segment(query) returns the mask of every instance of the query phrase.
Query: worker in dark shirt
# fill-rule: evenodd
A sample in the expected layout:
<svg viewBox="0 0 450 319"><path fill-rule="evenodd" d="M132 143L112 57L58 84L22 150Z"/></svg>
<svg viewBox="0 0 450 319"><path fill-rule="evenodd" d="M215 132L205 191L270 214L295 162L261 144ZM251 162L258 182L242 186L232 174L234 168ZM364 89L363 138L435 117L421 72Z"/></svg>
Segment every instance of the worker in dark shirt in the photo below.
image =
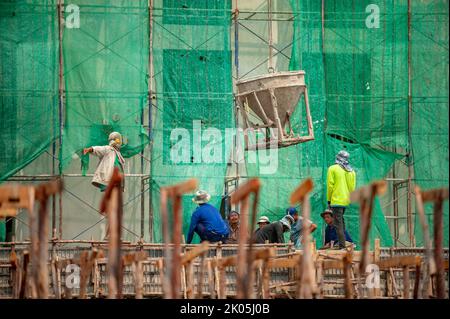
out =
<svg viewBox="0 0 450 319"><path fill-rule="evenodd" d="M327 225L325 229L325 241L324 246L320 249L338 248L338 240L337 231L335 226L333 222L334 222L333 214L332 210L328 209L321 213L321 216L324 220ZM344 231L346 246L353 244L353 241L346 229Z"/></svg>
<svg viewBox="0 0 450 319"><path fill-rule="evenodd" d="M268 217L266 216L261 216L257 223L258 227L254 232L254 236L263 228L268 225L270 225L270 221Z"/></svg>
<svg viewBox="0 0 450 319"><path fill-rule="evenodd" d="M187 243L191 244L195 231L199 236L202 241L217 242L221 241L225 243L228 237L229 233L228 225L222 218L218 210L213 206L208 203L210 196L206 191L198 191L192 201L199 205L195 211L193 212L187 238Z"/></svg>
<svg viewBox="0 0 450 319"><path fill-rule="evenodd" d="M270 243L284 243L284 232L290 231L291 227L294 222L294 218L290 215L286 215L279 221L277 221L265 226L260 230L254 234L254 237L253 241L257 244L263 244L267 241Z"/></svg>

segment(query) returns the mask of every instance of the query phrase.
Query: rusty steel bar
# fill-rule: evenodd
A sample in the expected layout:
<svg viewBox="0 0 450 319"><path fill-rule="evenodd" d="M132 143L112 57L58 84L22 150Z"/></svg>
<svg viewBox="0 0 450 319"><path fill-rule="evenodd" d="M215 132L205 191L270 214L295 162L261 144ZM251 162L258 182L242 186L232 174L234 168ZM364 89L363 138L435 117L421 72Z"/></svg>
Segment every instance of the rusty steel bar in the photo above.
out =
<svg viewBox="0 0 450 319"><path fill-rule="evenodd" d="M182 218L181 214L182 210L182 195L186 193L193 192L198 186L198 181L195 179L191 179L184 182L173 186L161 187L160 192L160 197L163 233L163 237L166 249L165 248L166 260L166 268L169 267L164 277L166 281L168 276L170 276L170 285L165 285L169 291L164 291L165 298L174 299L178 299L180 296L181 273L180 275L181 265L181 250L182 228ZM172 238L173 247L172 248L172 254L169 256L169 230L168 219L167 204L169 197L172 201L173 205L173 214L174 222Z"/></svg>
<svg viewBox="0 0 450 319"><path fill-rule="evenodd" d="M434 246L434 260L436 267L436 297L440 299L444 299L446 294L445 289L445 276L443 266L444 262L443 257L443 248L442 244L443 240L443 204L444 200L448 200L449 195L447 187L440 189L436 189L422 192L422 196L423 202L431 202L434 204L433 211L433 224Z"/></svg>
<svg viewBox="0 0 450 319"><path fill-rule="evenodd" d="M239 238L238 247L237 283L237 294L238 298L245 299L251 298L253 294L250 291L253 280L252 272L253 260L253 240L251 240L252 227L256 222L256 213L259 197L260 183L259 179L255 178L240 186L232 195L230 201L232 205L235 205L241 203L240 216ZM254 194L251 216L251 225L249 229L248 225L248 210L250 194ZM243 246L248 242L248 250Z"/></svg>
<svg viewBox="0 0 450 319"><path fill-rule="evenodd" d="M115 167L110 181L106 189L100 205L100 212L108 217L108 227L107 231L108 243L108 298L113 299L118 298L122 298L122 282L123 274L122 270L121 253L122 222L123 214L123 194L122 190L123 176L117 167Z"/></svg>
<svg viewBox="0 0 450 319"><path fill-rule="evenodd" d="M361 218L360 227L361 245L362 249L361 260L359 265L358 278L359 295L362 296L363 294L361 283L361 277L364 272L365 274L365 268L367 264L369 245L369 234L371 225L371 221L373 209L373 203L376 195L381 195L385 193L388 184L384 181L375 181L368 185L360 188L352 192L349 199L353 202L360 202L360 214Z"/></svg>
<svg viewBox="0 0 450 319"><path fill-rule="evenodd" d="M298 263L299 275L297 287L297 298L304 298L309 299L313 297L317 291L317 288L315 280L315 274L311 243L310 230L310 226L307 222L310 218L310 207L309 194L313 189L314 185L312 179L308 178L299 185L290 196L290 205L293 206L299 203L303 204L302 214L304 222L302 226L303 240L302 244L303 248L303 256L300 258Z"/></svg>

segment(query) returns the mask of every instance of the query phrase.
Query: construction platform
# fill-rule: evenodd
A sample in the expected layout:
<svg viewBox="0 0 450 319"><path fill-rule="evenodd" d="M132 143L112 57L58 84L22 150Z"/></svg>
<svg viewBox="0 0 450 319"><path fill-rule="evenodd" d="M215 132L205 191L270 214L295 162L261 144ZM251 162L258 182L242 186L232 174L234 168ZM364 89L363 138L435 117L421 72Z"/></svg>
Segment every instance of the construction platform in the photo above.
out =
<svg viewBox="0 0 450 319"><path fill-rule="evenodd" d="M379 285L372 288L366 286L367 274L358 275L361 251L313 250L314 271L316 284L314 298L417 298L423 288L421 286L425 279L421 271L423 264L424 248L382 248L375 244L375 249L369 252L368 265L377 265L379 270ZM61 241L50 242L48 266L48 298L108 298L108 243L99 241ZM184 298L235 298L237 290L236 277L236 260L238 245L209 244L202 252L196 253L202 245L182 245L181 289L180 296ZM134 243L123 243L121 247L123 283L119 290L122 298L164 298L164 290L164 244ZM289 244L254 245L255 254L270 249L274 252L270 257L256 258L254 262L253 298L295 298L299 281L297 276L302 253ZM27 264L26 257L30 248L30 242L2 244L0 248L0 299L19 298L30 298L29 279L33 263ZM448 299L448 249L444 249L446 293ZM435 294L435 285L430 275L429 298ZM133 258L139 255L145 258ZM72 275L79 275L78 280Z"/></svg>

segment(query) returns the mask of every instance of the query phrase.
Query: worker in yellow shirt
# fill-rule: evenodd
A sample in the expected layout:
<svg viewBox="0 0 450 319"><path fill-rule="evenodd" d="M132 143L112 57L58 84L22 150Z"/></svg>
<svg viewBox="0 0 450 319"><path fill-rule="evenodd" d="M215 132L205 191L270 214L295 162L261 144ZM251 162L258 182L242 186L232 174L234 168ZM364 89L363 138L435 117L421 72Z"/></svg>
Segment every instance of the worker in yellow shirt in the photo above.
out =
<svg viewBox="0 0 450 319"><path fill-rule="evenodd" d="M336 227L340 250L345 248L345 223L343 215L344 215L346 207L350 204L350 193L355 189L356 183L356 173L350 165L348 161L349 153L345 151L341 151L337 154L335 163L328 168L327 177L327 197L328 207L332 210L334 218L334 226Z"/></svg>

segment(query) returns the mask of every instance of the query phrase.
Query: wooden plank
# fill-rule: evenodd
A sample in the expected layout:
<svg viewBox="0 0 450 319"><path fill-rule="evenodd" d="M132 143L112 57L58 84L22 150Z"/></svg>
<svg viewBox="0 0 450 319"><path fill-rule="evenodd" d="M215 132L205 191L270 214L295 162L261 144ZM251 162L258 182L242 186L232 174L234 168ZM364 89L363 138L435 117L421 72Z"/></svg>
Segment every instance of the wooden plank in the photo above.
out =
<svg viewBox="0 0 450 319"><path fill-rule="evenodd" d="M30 260L30 255L28 251L24 251L23 253L22 272L20 287L19 294L19 299L21 299L25 298L27 291L27 290L28 268Z"/></svg>
<svg viewBox="0 0 450 319"><path fill-rule="evenodd" d="M273 256L273 250L269 248L267 249L257 250L253 252L253 256L252 260L263 259L267 259ZM218 258L218 263L219 263L221 267L236 266L238 263L238 256L234 255L235 256L230 256L225 258L219 259Z"/></svg>
<svg viewBox="0 0 450 319"><path fill-rule="evenodd" d="M179 183L175 185L163 187L165 191L169 197L173 197L182 196L183 194L192 192L196 189L198 188L198 180L196 179L189 179L189 180Z"/></svg>
<svg viewBox="0 0 450 319"><path fill-rule="evenodd" d="M344 264L343 260L324 260L322 261L323 265L323 269L326 270L335 269L339 270L343 270L344 268Z"/></svg>
<svg viewBox="0 0 450 319"><path fill-rule="evenodd" d="M213 269L212 260L209 259L207 262L207 266L208 280L210 296L211 299L215 299L216 295L214 283L214 274Z"/></svg>
<svg viewBox="0 0 450 319"><path fill-rule="evenodd" d="M305 195L312 191L313 187L313 183L312 179L308 178L300 184L300 186L291 193L290 200L290 202L291 206L292 206L300 202L303 202Z"/></svg>
<svg viewBox="0 0 450 319"><path fill-rule="evenodd" d="M353 297L353 287L351 281L352 258L352 257L351 253L347 253L343 260L344 276L344 282L345 298L348 299L352 299Z"/></svg>
<svg viewBox="0 0 450 319"><path fill-rule="evenodd" d="M409 270L409 266L404 266L403 269L403 299L409 299L410 293L410 285L409 274L410 276Z"/></svg>
<svg viewBox="0 0 450 319"><path fill-rule="evenodd" d="M387 184L386 181L380 180L379 181L375 181L368 185L361 187L354 191L350 194L350 198L351 202L356 202L369 197L373 191L375 195L382 195L386 192L387 188Z"/></svg>
<svg viewBox="0 0 450 319"><path fill-rule="evenodd" d="M17 212L17 209L22 208L26 209L29 211L33 211L34 206L35 194L35 188L32 186L22 185L15 183L9 184L0 186L0 217L6 217L15 216Z"/></svg>
<svg viewBox="0 0 450 319"><path fill-rule="evenodd" d="M268 267L271 268L294 268L298 267L299 261L301 257L298 255L292 258L279 258L269 259L268 262Z"/></svg>
<svg viewBox="0 0 450 319"><path fill-rule="evenodd" d="M424 191L422 191L422 198L423 202L433 202L445 200L449 198L449 192L448 188L442 188L440 189L435 189Z"/></svg>
<svg viewBox="0 0 450 319"><path fill-rule="evenodd" d="M205 263L206 265L205 259L206 259L204 254L202 254L201 257L199 269L199 275L198 279L197 292L196 299L203 299L203 289L204 281Z"/></svg>
<svg viewBox="0 0 450 319"><path fill-rule="evenodd" d="M185 265L189 263L197 257L203 254L209 250L209 242L205 241L200 244L200 245L195 247L191 250L190 250L182 256L181 263L183 265Z"/></svg>
<svg viewBox="0 0 450 319"><path fill-rule="evenodd" d="M380 269L381 270L388 270L391 268L402 268L406 266L414 266L414 267L420 264L422 258L419 256L396 256L388 259L380 260L380 261L376 263Z"/></svg>

